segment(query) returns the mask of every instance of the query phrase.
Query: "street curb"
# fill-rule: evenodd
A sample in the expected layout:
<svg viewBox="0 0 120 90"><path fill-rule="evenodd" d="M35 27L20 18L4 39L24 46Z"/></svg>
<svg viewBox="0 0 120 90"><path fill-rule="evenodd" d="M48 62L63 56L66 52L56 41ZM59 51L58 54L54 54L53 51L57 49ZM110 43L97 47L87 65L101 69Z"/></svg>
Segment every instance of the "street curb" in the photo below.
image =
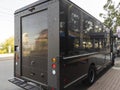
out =
<svg viewBox="0 0 120 90"><path fill-rule="evenodd" d="M13 57L15 55L13 54L0 54L0 58L3 57Z"/></svg>

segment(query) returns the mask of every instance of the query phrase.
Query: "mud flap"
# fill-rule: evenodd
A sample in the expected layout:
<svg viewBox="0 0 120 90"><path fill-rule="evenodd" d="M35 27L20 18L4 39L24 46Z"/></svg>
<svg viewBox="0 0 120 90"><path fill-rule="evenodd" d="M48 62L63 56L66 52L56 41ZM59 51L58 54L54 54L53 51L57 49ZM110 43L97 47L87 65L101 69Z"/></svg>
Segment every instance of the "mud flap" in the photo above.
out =
<svg viewBox="0 0 120 90"><path fill-rule="evenodd" d="M9 79L8 81L26 90L45 90L40 86L36 86L22 80L15 78L11 78L13 79Z"/></svg>

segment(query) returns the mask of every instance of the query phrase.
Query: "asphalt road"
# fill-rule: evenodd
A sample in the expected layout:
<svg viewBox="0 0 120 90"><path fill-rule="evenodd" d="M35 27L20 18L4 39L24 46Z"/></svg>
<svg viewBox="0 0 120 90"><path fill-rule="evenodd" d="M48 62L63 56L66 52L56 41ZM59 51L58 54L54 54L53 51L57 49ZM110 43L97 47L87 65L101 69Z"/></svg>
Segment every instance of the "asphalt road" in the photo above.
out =
<svg viewBox="0 0 120 90"><path fill-rule="evenodd" d="M13 76L13 57L0 57L0 90L24 90L22 88L18 87L15 85L9 82L8 79L12 78Z"/></svg>

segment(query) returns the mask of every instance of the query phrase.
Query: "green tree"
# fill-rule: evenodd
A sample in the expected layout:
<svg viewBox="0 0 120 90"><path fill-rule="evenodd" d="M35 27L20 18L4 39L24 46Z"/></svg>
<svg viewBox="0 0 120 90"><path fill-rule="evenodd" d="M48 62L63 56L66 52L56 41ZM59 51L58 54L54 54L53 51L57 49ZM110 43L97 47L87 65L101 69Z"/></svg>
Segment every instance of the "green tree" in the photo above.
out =
<svg viewBox="0 0 120 90"><path fill-rule="evenodd" d="M0 45L0 54L3 54L7 52L8 51L4 49L4 44L2 42Z"/></svg>
<svg viewBox="0 0 120 90"><path fill-rule="evenodd" d="M116 27L119 26L120 26L120 2L116 5L114 4L116 3L111 0L107 0L107 2L103 7L106 12L104 15L104 13L100 13L100 15L103 19L104 17L104 24L115 32L116 31Z"/></svg>
<svg viewBox="0 0 120 90"><path fill-rule="evenodd" d="M0 54L7 53L13 53L14 51L14 37L9 37L11 38L8 38L5 42L0 45L1 49L0 47Z"/></svg>

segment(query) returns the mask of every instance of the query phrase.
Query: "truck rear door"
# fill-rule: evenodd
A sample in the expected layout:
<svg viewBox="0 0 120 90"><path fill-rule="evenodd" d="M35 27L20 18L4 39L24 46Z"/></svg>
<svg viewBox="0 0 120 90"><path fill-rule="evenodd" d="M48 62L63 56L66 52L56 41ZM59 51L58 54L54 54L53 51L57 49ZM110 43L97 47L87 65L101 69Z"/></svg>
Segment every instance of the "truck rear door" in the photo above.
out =
<svg viewBox="0 0 120 90"><path fill-rule="evenodd" d="M47 18L47 10L43 10L29 15L24 16L21 18L22 34L21 39L22 37L22 66L21 64L22 70L22 76L26 78L34 80L42 83L43 84L47 84L47 66L48 62L47 64L48 56L48 26L47 21L48 23Z"/></svg>

